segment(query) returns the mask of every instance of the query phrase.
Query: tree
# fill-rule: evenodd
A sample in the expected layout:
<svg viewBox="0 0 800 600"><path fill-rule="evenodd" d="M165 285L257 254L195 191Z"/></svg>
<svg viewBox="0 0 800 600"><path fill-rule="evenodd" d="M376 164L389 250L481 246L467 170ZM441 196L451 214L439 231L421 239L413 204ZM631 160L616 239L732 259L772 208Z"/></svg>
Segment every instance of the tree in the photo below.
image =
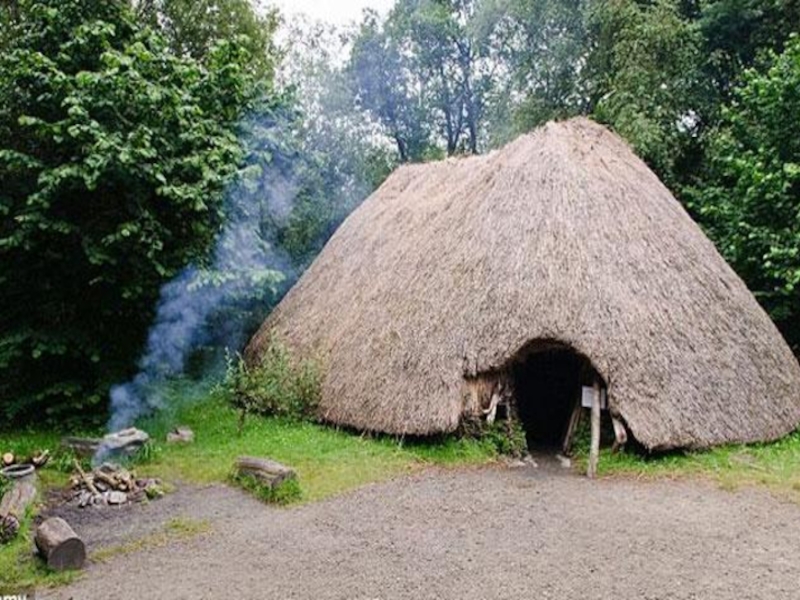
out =
<svg viewBox="0 0 800 600"><path fill-rule="evenodd" d="M795 0L711 0L701 3L697 16L703 35L704 54L708 57L705 72L720 95L720 103L726 101L743 70L753 66L759 55L765 51L780 52L789 35L800 30L800 4Z"/></svg>
<svg viewBox="0 0 800 600"><path fill-rule="evenodd" d="M189 56L175 56L162 37L137 23L129 4L116 0L20 0L12 36L0 59L0 281L0 395L4 416L11 419L79 413L101 401L109 384L130 370L141 348L160 285L191 260L203 260L223 218L223 189L235 172L243 153L235 132L240 116L252 100L253 82L247 74L248 52L234 40L210 48L202 64Z"/></svg>
<svg viewBox="0 0 800 600"><path fill-rule="evenodd" d="M293 92L299 113L294 130L297 150L293 174L297 196L291 211L279 226L279 242L300 268L313 258L348 213L381 184L397 163L397 159L380 123L357 108L351 87L352 81L346 67L342 68L339 58L345 53L350 37L333 26L298 19L288 24L290 42L287 48L281 75ZM411 145L405 143L397 147L405 152Z"/></svg>
<svg viewBox="0 0 800 600"><path fill-rule="evenodd" d="M610 125L629 141L638 154L670 185L674 185L681 177L676 168L687 148L693 144L699 119L698 110L703 95L700 52L701 38L697 24L683 17L678 3L674 0L657 0L653 2L640 2L636 0L614 0L591 5L588 15L590 45L586 68L587 88L591 110L595 118Z"/></svg>
<svg viewBox="0 0 800 600"><path fill-rule="evenodd" d="M412 70L401 50L398 39L379 21L377 13L368 11L354 39L350 57L346 70L351 81L357 109L364 111L380 124L396 145L400 162L421 160L428 152L430 132L423 111L422 98Z"/></svg>
<svg viewBox="0 0 800 600"><path fill-rule="evenodd" d="M586 25L587 0L483 0L474 20L477 33L482 39L490 63L494 65L491 108L487 125L494 144L503 143L521 132L528 131L552 119L563 118L587 113L589 109L585 72L588 51Z"/></svg>
<svg viewBox="0 0 800 600"><path fill-rule="evenodd" d="M741 86L733 91L731 103L722 110L722 122L708 135L708 168L704 178L689 191L691 206L700 217L723 253L757 296L796 349L800 344L800 297L797 292L800 285L800 124L797 119L800 109L800 38L793 36L782 54L768 53L768 67L745 70Z"/></svg>
<svg viewBox="0 0 800 600"><path fill-rule="evenodd" d="M137 5L137 17L153 27L159 29L168 42L172 51L179 56L187 55L202 61L218 43L240 37L240 43L250 56L247 67L259 78L272 78L278 53L274 41L275 32L279 23L277 10L273 7L267 8L250 0L141 0Z"/></svg>

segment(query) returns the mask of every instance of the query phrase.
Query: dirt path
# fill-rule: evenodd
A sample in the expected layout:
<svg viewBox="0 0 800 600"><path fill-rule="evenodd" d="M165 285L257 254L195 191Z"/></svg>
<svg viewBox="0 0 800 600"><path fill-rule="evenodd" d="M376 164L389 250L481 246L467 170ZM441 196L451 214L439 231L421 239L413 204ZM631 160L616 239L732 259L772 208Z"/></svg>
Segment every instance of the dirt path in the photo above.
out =
<svg viewBox="0 0 800 600"><path fill-rule="evenodd" d="M800 592L800 506L781 502L761 491L725 492L697 482L597 481L530 468L511 470L499 468L425 473L370 487L328 501L287 510L265 507L234 490L222 487L183 490L162 501L124 514L156 528L169 518L209 519L214 530L205 535L159 548L119 556L91 568L72 586L44 593L43 598L137 600L143 598L196 599L419 599L510 598L691 600L797 599ZM96 539L100 530L84 523L84 532Z"/></svg>

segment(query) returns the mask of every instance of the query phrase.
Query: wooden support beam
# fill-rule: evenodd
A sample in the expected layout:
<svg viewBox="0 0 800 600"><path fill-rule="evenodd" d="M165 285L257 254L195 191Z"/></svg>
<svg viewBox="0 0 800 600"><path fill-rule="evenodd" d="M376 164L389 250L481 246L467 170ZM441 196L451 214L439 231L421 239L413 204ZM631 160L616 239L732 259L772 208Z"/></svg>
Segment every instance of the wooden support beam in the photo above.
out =
<svg viewBox="0 0 800 600"><path fill-rule="evenodd" d="M601 397L601 390L599 382L595 381L594 386L594 393L592 398L591 417L591 442L587 474L590 479L596 476L599 457L600 435Z"/></svg>

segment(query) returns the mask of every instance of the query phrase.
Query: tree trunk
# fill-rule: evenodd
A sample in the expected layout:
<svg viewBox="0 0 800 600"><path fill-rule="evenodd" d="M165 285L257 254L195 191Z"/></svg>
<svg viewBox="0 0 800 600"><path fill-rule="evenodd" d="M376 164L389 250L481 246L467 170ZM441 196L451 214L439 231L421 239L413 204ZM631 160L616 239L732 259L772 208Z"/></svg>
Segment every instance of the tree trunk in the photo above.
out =
<svg viewBox="0 0 800 600"><path fill-rule="evenodd" d="M237 475L251 476L274 489L288 479L296 478L296 474L294 470L275 461L268 459L252 457L240 457L236 460L234 468Z"/></svg>
<svg viewBox="0 0 800 600"><path fill-rule="evenodd" d="M62 518L54 517L45 521L37 528L35 538L36 546L50 568L59 571L70 569L82 569L86 558L86 552L84 542L78 537L70 526Z"/></svg>

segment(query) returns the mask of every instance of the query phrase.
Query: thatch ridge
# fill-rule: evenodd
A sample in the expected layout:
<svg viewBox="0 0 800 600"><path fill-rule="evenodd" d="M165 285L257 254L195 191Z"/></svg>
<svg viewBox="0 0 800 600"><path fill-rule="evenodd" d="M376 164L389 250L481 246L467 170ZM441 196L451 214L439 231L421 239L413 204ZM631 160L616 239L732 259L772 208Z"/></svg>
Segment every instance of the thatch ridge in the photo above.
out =
<svg viewBox="0 0 800 600"><path fill-rule="evenodd" d="M489 155L400 168L344 222L312 265L267 320L246 351L256 357L270 335L276 333L298 352L319 359L324 374L321 416L330 421L360 428L399 434L426 434L455 430L469 404L464 395L464 379L500 369L533 339L557 339L590 359L607 384L611 409L623 418L636 439L649 448L702 447L720 443L770 440L790 432L800 421L800 365L763 309L670 192L620 138L585 118L549 124Z"/></svg>

